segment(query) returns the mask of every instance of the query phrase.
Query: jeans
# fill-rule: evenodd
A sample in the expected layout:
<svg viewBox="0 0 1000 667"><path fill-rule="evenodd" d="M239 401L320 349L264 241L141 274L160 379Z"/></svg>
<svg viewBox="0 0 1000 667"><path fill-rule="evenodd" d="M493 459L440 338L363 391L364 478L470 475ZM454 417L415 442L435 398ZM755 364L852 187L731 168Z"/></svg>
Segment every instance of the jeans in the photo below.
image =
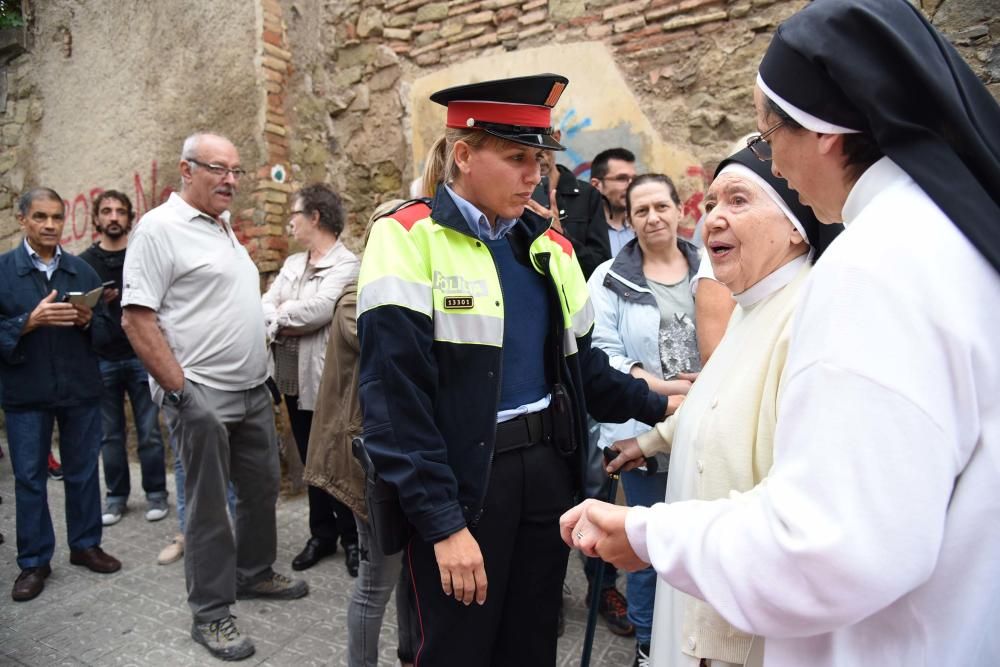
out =
<svg viewBox="0 0 1000 667"><path fill-rule="evenodd" d="M398 639L397 657L406 662L414 662L419 631L415 616L412 587L406 569L402 567L402 552L389 556L384 555L374 544L368 523L357 518L357 527L361 557L358 577L355 583L348 609L348 643L349 655L348 664L352 667L379 667L378 645L385 609L394 587L396 592Z"/></svg>
<svg viewBox="0 0 1000 667"><path fill-rule="evenodd" d="M179 528L179 532L183 534L185 530L185 493L184 488L186 481L186 476L179 450L175 442L171 439L171 447L174 452L174 472L176 491L176 505ZM235 521L236 503L236 498L234 489L231 480L228 487L227 500L227 504L230 518Z"/></svg>
<svg viewBox="0 0 1000 667"><path fill-rule="evenodd" d="M635 627L637 643L648 644L651 640L651 629L653 618L657 573L651 566L645 569L627 574L627 582L626 597L628 605L628 619ZM649 475L642 471L634 470L620 475L628 506L649 506L664 501L667 479L665 472Z"/></svg>
<svg viewBox="0 0 1000 667"><path fill-rule="evenodd" d="M15 478L15 504L17 539L17 564L22 569L44 566L49 563L54 552L55 538L47 497L47 464L54 424L58 423L60 438L60 456L64 472L65 510L69 547L73 552L101 545L102 530L98 462L101 435L100 412L97 404L38 410L5 410L5 422L11 462Z"/></svg>
<svg viewBox="0 0 1000 667"><path fill-rule="evenodd" d="M103 435L101 447L108 503L125 505L131 490L126 447L126 427L124 407L124 398L127 392L131 404L138 438L138 448L142 477L142 485L148 500L163 499L167 497L163 445L158 418L159 411L150 394L147 372L136 357L115 361L100 359L100 366L104 387L101 405L102 427Z"/></svg>

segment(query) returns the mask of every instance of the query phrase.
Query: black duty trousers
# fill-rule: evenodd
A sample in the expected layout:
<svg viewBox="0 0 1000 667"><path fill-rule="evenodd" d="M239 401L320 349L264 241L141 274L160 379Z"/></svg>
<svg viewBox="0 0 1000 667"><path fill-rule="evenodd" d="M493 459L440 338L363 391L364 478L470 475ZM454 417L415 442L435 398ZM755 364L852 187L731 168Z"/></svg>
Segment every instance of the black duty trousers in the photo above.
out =
<svg viewBox="0 0 1000 667"><path fill-rule="evenodd" d="M487 602L467 606L444 594L432 545L414 536L405 553L413 582L421 634L415 667L492 666L553 667L557 656L557 620L569 550L560 538L558 517L573 504L573 475L569 461L548 444L536 444L530 447L497 454L492 468L485 508L477 527L469 527L483 554L488 585Z"/></svg>

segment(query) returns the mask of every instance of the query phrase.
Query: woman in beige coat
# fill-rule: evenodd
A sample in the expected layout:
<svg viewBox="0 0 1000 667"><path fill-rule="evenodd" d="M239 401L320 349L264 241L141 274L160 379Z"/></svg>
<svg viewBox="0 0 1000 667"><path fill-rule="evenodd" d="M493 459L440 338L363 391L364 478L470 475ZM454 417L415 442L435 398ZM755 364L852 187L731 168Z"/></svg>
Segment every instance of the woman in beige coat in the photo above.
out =
<svg viewBox="0 0 1000 667"><path fill-rule="evenodd" d="M312 419L324 364L334 305L348 283L356 279L360 265L356 256L338 239L344 227L344 215L339 196L327 186L317 183L303 189L294 196L289 226L292 237L306 251L290 255L262 300L271 348L272 376L285 399L292 431L302 460L306 460ZM292 563L293 570L304 570L336 551L338 538L344 547L347 568L351 576L357 576L359 556L356 527L351 510L331 495L311 486L308 490L310 539Z"/></svg>

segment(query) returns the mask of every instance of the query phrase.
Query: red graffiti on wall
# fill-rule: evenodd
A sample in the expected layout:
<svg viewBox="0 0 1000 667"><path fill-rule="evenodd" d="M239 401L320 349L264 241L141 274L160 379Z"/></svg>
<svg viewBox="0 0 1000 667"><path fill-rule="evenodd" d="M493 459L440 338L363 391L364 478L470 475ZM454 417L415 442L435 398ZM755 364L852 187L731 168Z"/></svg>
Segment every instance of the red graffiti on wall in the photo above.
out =
<svg viewBox="0 0 1000 667"><path fill-rule="evenodd" d="M65 245L85 239L93 240L99 236L94 228L91 212L94 199L106 189L102 187L96 186L78 193L70 199L64 200L66 211L66 224L61 242ZM139 171L134 172L134 189L133 204L137 221L148 211L165 201L174 190L169 185L157 190L158 164L154 159L151 164L148 194Z"/></svg>

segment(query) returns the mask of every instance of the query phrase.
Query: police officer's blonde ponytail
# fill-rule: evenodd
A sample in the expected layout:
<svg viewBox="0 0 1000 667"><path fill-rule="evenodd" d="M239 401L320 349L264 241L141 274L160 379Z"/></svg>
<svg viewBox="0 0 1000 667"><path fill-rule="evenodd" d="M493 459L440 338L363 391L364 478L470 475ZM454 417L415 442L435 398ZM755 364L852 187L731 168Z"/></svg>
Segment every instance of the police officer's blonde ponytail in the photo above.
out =
<svg viewBox="0 0 1000 667"><path fill-rule="evenodd" d="M471 148L475 150L491 145L501 145L505 141L480 130L459 128L448 128L432 145L428 152L423 175L423 183L424 195L432 197L438 185L453 182L458 175L458 169L454 159L454 147L456 142L460 140L464 142Z"/></svg>

